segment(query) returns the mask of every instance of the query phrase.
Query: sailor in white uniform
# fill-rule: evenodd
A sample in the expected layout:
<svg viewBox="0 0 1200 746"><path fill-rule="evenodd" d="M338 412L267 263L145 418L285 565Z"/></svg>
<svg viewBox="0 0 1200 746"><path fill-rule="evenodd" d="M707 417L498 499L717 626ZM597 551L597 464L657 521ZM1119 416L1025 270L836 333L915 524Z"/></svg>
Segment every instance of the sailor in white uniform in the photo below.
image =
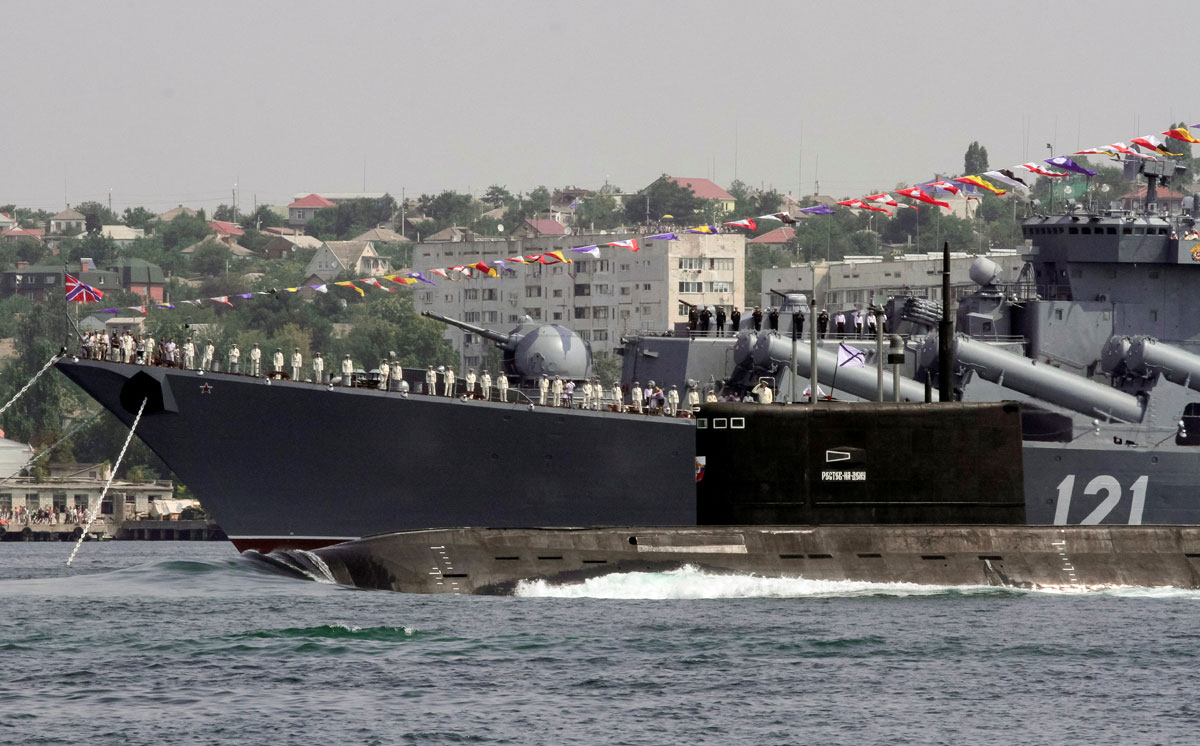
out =
<svg viewBox="0 0 1200 746"><path fill-rule="evenodd" d="M490 370L484 369L480 378L480 381L482 389L482 399L486 401L490 401L491 391L493 381L489 371Z"/></svg>
<svg viewBox="0 0 1200 746"><path fill-rule="evenodd" d="M302 363L303 359L299 348L296 347L291 357L291 376L292 380L301 380Z"/></svg>
<svg viewBox="0 0 1200 746"><path fill-rule="evenodd" d="M547 399L550 386L548 378L546 374L543 373L538 383L539 393L539 404L544 407L547 403Z"/></svg>
<svg viewBox="0 0 1200 746"><path fill-rule="evenodd" d="M469 368L465 377L466 391L468 398L476 398L476 390L477 376L473 368Z"/></svg>
<svg viewBox="0 0 1200 746"><path fill-rule="evenodd" d="M434 366L429 366L425 374L425 393L431 395L435 395L436 393L437 374L433 367Z"/></svg>
<svg viewBox="0 0 1200 746"><path fill-rule="evenodd" d="M508 399L508 393L509 383L505 373L502 371L498 373L496 380L498 392L499 401L507 403Z"/></svg>
<svg viewBox="0 0 1200 746"><path fill-rule="evenodd" d="M238 374L240 371L240 352L237 343L233 343L227 354L229 372L233 374Z"/></svg>
<svg viewBox="0 0 1200 746"><path fill-rule="evenodd" d="M257 377L261 375L261 359L262 353L258 343L255 343L249 355L250 367L249 375Z"/></svg>
<svg viewBox="0 0 1200 746"><path fill-rule="evenodd" d="M635 381L632 386L630 393L630 400L635 412L639 414L643 412L643 392L640 386L639 382Z"/></svg>
<svg viewBox="0 0 1200 746"><path fill-rule="evenodd" d="M323 375L324 365L324 361L321 352L315 352L312 362L313 375L315 383L323 383L324 381Z"/></svg>
<svg viewBox="0 0 1200 746"><path fill-rule="evenodd" d="M452 397L455 393L455 384L456 380L454 371L452 367L447 367L444 376L444 389L443 394L447 397Z"/></svg>

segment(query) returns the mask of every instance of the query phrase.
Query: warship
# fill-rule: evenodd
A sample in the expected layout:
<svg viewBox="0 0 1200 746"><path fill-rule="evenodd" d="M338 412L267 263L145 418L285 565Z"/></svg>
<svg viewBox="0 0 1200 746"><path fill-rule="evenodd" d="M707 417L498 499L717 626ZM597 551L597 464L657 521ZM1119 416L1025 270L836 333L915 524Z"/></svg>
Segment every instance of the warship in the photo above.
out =
<svg viewBox="0 0 1200 746"><path fill-rule="evenodd" d="M623 379L627 398L632 381L704 386L741 394L759 378L774 378L781 392L813 386L847 402L888 400L915 407L924 400L1019 403L1020 457L1005 457L1022 475L1021 525L1200 525L1200 293L1200 243L1194 237L1195 205L1172 217L1155 205L1155 184L1172 175L1147 164L1148 198L1138 210L1070 206L1056 215L1031 214L1022 224L1030 246L1021 278L1006 283L983 258L971 269L978 290L959 301L954 335L939 303L895 297L890 306L907 338L852 341L867 357L862 368L839 364L837 338L815 339L809 323L804 356L789 335L792 312L803 312L806 298L791 294L778 331L754 330L749 318L733 335L721 338L639 334L623 339ZM202 501L239 550L310 549L375 534L430 529L627 526L696 527L718 519L697 506L697 455L704 413L691 411L674 418L631 413L625 403L600 411L540 406L529 386L543 375L589 376L589 344L565 327L524 323L508 334L444 318L499 345L507 375L520 381L505 401L469 399L460 379L454 397L425 391L425 371L408 370L394 387L344 386L64 357L56 367L129 426L146 403L136 433ZM944 469L944 455L920 448L928 430L917 425L907 436L912 457L935 476ZM887 522L874 510L853 514L798 514L787 520L834 523ZM813 409L838 406L817 396ZM999 458L978 450L972 459Z"/></svg>

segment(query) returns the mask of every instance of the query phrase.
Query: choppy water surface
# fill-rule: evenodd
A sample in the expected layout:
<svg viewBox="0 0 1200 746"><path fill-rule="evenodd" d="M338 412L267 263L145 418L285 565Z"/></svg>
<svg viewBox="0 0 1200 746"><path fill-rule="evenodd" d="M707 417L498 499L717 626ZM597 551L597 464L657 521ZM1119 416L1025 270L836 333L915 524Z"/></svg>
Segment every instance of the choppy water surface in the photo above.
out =
<svg viewBox="0 0 1200 746"><path fill-rule="evenodd" d="M148 744L153 743L805 744L1192 743L1200 739L1200 594L1165 590L1041 593L709 576L694 572L609 576L580 586L524 585L518 597L437 597L358 591L276 575L239 557L228 543L128 543L86 544L69 570L67 544L0 544L0 743Z"/></svg>

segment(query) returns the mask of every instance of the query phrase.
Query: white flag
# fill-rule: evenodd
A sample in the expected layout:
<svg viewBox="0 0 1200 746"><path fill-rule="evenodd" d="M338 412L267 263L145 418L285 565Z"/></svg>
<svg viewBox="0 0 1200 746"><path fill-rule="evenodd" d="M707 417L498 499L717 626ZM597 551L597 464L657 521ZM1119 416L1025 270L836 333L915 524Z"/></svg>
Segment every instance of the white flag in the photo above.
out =
<svg viewBox="0 0 1200 746"><path fill-rule="evenodd" d="M864 352L852 346L841 343L838 350L838 367L860 367L864 366L865 356Z"/></svg>

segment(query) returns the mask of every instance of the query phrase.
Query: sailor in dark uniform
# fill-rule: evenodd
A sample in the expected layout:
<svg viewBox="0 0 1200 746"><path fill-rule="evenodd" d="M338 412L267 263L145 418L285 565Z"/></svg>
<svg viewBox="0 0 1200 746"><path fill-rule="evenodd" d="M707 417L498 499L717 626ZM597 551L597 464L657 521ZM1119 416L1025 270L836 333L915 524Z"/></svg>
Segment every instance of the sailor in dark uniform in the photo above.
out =
<svg viewBox="0 0 1200 746"><path fill-rule="evenodd" d="M829 319L829 315L825 309L822 309L817 319L817 328L819 336L823 340L826 336Z"/></svg>
<svg viewBox="0 0 1200 746"><path fill-rule="evenodd" d="M717 334L719 337L724 335L724 329L726 321L726 314L723 306L718 306L716 312L716 320Z"/></svg>
<svg viewBox="0 0 1200 746"><path fill-rule="evenodd" d="M688 313L688 326L690 331L694 333L696 331L699 317L695 306L690 306Z"/></svg>
<svg viewBox="0 0 1200 746"><path fill-rule="evenodd" d="M740 330L740 326L742 314L741 314L740 310L734 307L731 312L730 316L731 330L735 337Z"/></svg>
<svg viewBox="0 0 1200 746"><path fill-rule="evenodd" d="M700 321L700 331L703 336L707 336L709 331L712 314L707 306L699 313Z"/></svg>
<svg viewBox="0 0 1200 746"><path fill-rule="evenodd" d="M761 331L762 325L762 312L759 307L755 307L752 316L753 324L755 332Z"/></svg>
<svg viewBox="0 0 1200 746"><path fill-rule="evenodd" d="M779 322L779 311L777 307L770 307L768 317L770 330L777 331Z"/></svg>

